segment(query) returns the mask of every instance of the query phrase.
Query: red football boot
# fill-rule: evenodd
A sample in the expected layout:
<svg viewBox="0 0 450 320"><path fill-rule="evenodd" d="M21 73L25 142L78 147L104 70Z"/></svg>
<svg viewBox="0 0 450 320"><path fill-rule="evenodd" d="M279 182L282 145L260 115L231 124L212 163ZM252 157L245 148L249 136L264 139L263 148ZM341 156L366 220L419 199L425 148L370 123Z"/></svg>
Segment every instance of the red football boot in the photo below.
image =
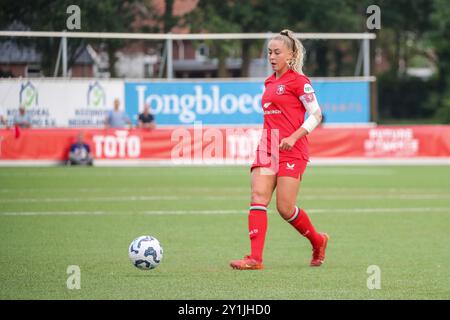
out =
<svg viewBox="0 0 450 320"><path fill-rule="evenodd" d="M245 256L244 259L238 260L234 260L230 262L230 266L234 269L243 270L256 270L263 269L264 267L261 261L256 260L252 258L249 256Z"/></svg>
<svg viewBox="0 0 450 320"><path fill-rule="evenodd" d="M322 265L325 259L325 253L328 241L330 237L325 233L320 233L320 234L323 238L323 240L322 245L317 248L313 248L313 253L312 258L310 264L310 266L317 267Z"/></svg>

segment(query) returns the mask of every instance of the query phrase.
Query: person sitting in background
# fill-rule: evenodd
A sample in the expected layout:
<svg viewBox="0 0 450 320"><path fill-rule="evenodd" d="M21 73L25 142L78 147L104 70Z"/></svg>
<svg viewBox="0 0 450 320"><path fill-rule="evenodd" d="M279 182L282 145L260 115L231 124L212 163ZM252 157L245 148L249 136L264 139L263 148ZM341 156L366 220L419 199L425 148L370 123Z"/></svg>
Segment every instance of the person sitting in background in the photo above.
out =
<svg viewBox="0 0 450 320"><path fill-rule="evenodd" d="M142 128L153 129L156 127L156 123L155 122L154 117L150 112L150 107L148 103L146 104L145 104L143 112L140 115L139 113L138 122L138 128Z"/></svg>
<svg viewBox="0 0 450 320"><path fill-rule="evenodd" d="M2 125L8 128L7 122L3 116L1 114L0 117L0 125Z"/></svg>
<svg viewBox="0 0 450 320"><path fill-rule="evenodd" d="M93 164L93 158L92 158L89 145L84 142L83 132L80 132L77 137L77 141L71 145L69 153L69 159L68 164L71 165L88 165L92 166Z"/></svg>
<svg viewBox="0 0 450 320"><path fill-rule="evenodd" d="M24 105L20 105L19 108L19 112L14 116L13 120L13 124L15 127L26 128L31 128L31 118L29 114L27 113Z"/></svg>
<svg viewBox="0 0 450 320"><path fill-rule="evenodd" d="M131 122L129 118L124 111L119 110L120 104L120 103L119 99L115 99L114 102L114 110L113 110L109 112L105 122L105 126L108 128L122 128L126 127L126 124L131 125Z"/></svg>

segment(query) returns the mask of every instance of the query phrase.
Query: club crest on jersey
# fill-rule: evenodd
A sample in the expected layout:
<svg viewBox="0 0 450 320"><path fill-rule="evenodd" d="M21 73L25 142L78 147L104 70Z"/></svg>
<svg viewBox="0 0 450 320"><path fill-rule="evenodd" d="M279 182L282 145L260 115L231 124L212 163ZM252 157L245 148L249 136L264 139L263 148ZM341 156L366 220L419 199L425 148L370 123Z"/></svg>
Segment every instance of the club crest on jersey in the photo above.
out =
<svg viewBox="0 0 450 320"><path fill-rule="evenodd" d="M285 85L279 85L277 88L276 94L279 95L280 95L284 94L285 90Z"/></svg>

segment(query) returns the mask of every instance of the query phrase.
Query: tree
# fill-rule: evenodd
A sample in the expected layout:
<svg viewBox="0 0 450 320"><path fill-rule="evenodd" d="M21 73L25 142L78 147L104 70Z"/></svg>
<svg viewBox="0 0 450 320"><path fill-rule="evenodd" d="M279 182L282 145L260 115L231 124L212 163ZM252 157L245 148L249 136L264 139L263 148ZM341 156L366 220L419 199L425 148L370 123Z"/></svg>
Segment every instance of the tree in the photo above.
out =
<svg viewBox="0 0 450 320"><path fill-rule="evenodd" d="M300 3L294 0L261 0L239 1L235 0L221 1L214 1L200 0L197 7L189 16L188 21L193 28L193 32L205 31L212 32L272 32L276 33L283 29L287 28L297 32L354 32L363 31L365 12L359 0L347 0L343 1L327 0L321 1L319 5L315 0L304 0ZM330 74L329 52L332 45L325 41L314 41L310 47L315 53L318 74L326 76ZM240 44L242 61L242 76L248 76L248 72L252 51L261 44L253 40L241 40ZM336 69L338 73L342 69L343 53L344 48L335 45L333 54L337 58ZM218 47L217 54L227 54L227 44L213 44Z"/></svg>
<svg viewBox="0 0 450 320"><path fill-rule="evenodd" d="M450 123L450 44L448 40L450 37L450 19L448 18L450 15L450 8L447 0L433 0L433 6L434 10L431 16L431 23L433 27L427 34L432 44L438 60L437 65L438 74L437 79L437 92L434 99L437 105L436 116L442 121L446 123Z"/></svg>
<svg viewBox="0 0 450 320"><path fill-rule="evenodd" d="M191 32L199 32L203 31L214 32L223 32L224 29L228 32L239 32L239 27L235 20L228 19L235 4L234 1L227 2L225 1L208 1L200 0L196 9L187 15L185 22L191 26ZM233 47L233 42L227 41L206 41L211 49L211 54L218 59L218 77L226 77L228 76L226 68L226 59L230 54Z"/></svg>
<svg viewBox="0 0 450 320"><path fill-rule="evenodd" d="M72 5L74 1L68 0L38 0L28 1L0 0L0 6L2 9L0 12L0 28L5 29L14 22L19 22L27 27L31 30L40 31L61 31L66 30L66 21L69 16L66 11L68 6ZM93 32L123 32L132 31L131 27L136 11L136 5L140 4L140 1L134 0L125 1L117 0L104 0L100 1L78 0L77 3L81 10L81 30L74 31ZM43 56L42 66L46 75L52 74L59 46L59 39L53 38L44 38L40 39L34 39L34 43ZM106 41L97 39L93 39L89 42L99 44L105 42L109 58L109 63L111 76L115 76L114 64L116 62L115 51L123 45L123 40L113 39ZM68 51L70 55L68 63L70 68L76 58L77 49L81 45L85 45L85 39L71 38L68 42Z"/></svg>
<svg viewBox="0 0 450 320"><path fill-rule="evenodd" d="M406 67L412 56L418 53L418 45L411 46L412 43L417 44L422 40L425 32L431 28L430 19L433 9L433 5L432 1L426 0L414 0L416 1L400 0L392 1L384 0L372 1L370 0L365 3L372 3L377 5L381 8L382 24L377 43L383 43L385 52L387 52L391 63L391 71L399 76L403 76L406 71ZM421 55L426 52L420 52Z"/></svg>

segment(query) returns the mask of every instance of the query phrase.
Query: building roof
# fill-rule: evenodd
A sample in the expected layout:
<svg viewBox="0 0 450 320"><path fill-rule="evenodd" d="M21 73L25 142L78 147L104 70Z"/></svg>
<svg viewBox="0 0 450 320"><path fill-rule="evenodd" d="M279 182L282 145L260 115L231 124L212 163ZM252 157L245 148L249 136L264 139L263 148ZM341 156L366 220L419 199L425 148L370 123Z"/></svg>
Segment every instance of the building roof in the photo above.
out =
<svg viewBox="0 0 450 320"><path fill-rule="evenodd" d="M0 43L0 63L5 64L10 64L33 63L40 63L42 55L38 52L37 52L35 48L27 46L21 46L14 42L10 40L6 41Z"/></svg>
<svg viewBox="0 0 450 320"><path fill-rule="evenodd" d="M0 43L0 64L37 64L41 63L42 54L35 49L34 47L30 46L24 46L20 45L13 41L9 40ZM94 63L94 59L85 46L81 46L76 49L76 51L79 55L76 59L74 64L78 64L89 65Z"/></svg>
<svg viewBox="0 0 450 320"><path fill-rule="evenodd" d="M75 63L73 64L78 64L89 65L94 64L94 60L90 52L88 51L86 46L81 46L83 47L78 47L76 50L76 55L79 54L75 60Z"/></svg>

